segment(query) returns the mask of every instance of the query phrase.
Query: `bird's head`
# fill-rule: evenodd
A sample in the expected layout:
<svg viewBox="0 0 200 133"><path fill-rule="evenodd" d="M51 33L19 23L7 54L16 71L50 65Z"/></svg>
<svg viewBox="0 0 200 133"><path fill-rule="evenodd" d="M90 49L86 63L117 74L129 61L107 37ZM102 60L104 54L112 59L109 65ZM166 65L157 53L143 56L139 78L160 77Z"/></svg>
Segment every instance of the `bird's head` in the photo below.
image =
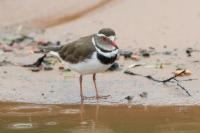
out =
<svg viewBox="0 0 200 133"><path fill-rule="evenodd" d="M116 35L114 31L115 30L113 30L109 28L104 28L102 29L96 34L94 38L97 46L104 50L110 51L114 51L112 50L118 49L118 47L116 41Z"/></svg>

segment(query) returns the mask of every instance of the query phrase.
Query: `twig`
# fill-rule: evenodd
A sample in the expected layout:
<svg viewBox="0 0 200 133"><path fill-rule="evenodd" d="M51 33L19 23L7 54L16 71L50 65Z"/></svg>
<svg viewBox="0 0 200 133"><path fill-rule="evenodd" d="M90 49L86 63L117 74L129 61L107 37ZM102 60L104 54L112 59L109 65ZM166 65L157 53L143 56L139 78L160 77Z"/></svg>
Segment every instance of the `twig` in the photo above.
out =
<svg viewBox="0 0 200 133"><path fill-rule="evenodd" d="M40 67L42 63L43 62L45 57L46 57L46 54L43 55L43 56L38 59L35 63L26 65L23 65L23 67Z"/></svg>
<svg viewBox="0 0 200 133"><path fill-rule="evenodd" d="M189 79L179 80L180 82L183 81L188 81L199 80L197 78L191 79L193 78Z"/></svg>
<svg viewBox="0 0 200 133"><path fill-rule="evenodd" d="M192 96L191 95L187 89L181 85L180 86L179 82L177 82L177 86L178 86L188 94L188 96Z"/></svg>
<svg viewBox="0 0 200 133"><path fill-rule="evenodd" d="M187 89L180 84L178 83L181 81L176 79L176 78L174 79L177 83L177 87L178 86L183 90L190 96L191 96L191 95Z"/></svg>
<svg viewBox="0 0 200 133"><path fill-rule="evenodd" d="M185 73L185 70L183 70L183 71L178 74L177 73L174 77L173 75L172 77L162 81L164 83L168 82L183 74Z"/></svg>
<svg viewBox="0 0 200 133"><path fill-rule="evenodd" d="M154 78L150 75L145 76L137 73L134 73L130 71L127 70L123 72L126 74L127 74L135 76L139 76L144 77L150 80L161 83L166 84L164 83L170 82L174 82L172 80L176 81L177 86L181 88L181 89L185 91L188 96L192 96L191 95L188 90L179 83L180 81L176 79L176 78L186 72L184 71L186 70L184 70L178 74L176 74L176 75L171 77L164 80L154 79L156 78ZM181 80L184 81L190 81L194 79L189 79L187 80Z"/></svg>

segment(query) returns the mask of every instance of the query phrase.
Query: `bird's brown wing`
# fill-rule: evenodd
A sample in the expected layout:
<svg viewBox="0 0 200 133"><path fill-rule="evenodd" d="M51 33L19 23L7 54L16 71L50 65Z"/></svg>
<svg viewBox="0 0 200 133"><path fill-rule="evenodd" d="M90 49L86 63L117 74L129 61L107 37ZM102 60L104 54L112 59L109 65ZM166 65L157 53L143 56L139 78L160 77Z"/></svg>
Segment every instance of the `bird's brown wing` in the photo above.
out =
<svg viewBox="0 0 200 133"><path fill-rule="evenodd" d="M91 57L94 51L96 50L93 44L92 43L92 35L90 36L83 37L78 40L68 44L64 45L59 52L60 57L64 60L64 61L69 62L74 64L82 61L86 59L87 58Z"/></svg>

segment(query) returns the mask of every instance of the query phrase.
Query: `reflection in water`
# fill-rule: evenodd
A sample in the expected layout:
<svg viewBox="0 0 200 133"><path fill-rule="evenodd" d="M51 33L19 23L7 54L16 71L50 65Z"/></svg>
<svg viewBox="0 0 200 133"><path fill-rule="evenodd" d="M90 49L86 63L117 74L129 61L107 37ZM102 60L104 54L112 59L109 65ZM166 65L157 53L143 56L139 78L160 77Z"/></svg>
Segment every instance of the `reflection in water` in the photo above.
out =
<svg viewBox="0 0 200 133"><path fill-rule="evenodd" d="M98 117L100 105L99 106L98 101L95 106L94 104L95 109L93 113L90 114L90 116L88 116L86 111L84 108L85 105L82 102L80 105L80 111L81 109L80 116L80 125L76 127L71 130L71 133L114 133L113 131L104 125L100 124L98 121Z"/></svg>
<svg viewBox="0 0 200 133"><path fill-rule="evenodd" d="M45 125L52 126L57 125L59 123L52 121L45 123Z"/></svg>
<svg viewBox="0 0 200 133"><path fill-rule="evenodd" d="M33 128L33 124L31 123L14 123L16 124L12 124L8 125L8 128L15 129L28 129Z"/></svg>
<svg viewBox="0 0 200 133"><path fill-rule="evenodd" d="M182 133L196 133L200 131L200 122L182 122L178 123L173 123L162 125L158 125L157 130L158 128L157 132L160 133L177 133L178 131Z"/></svg>
<svg viewBox="0 0 200 133"><path fill-rule="evenodd" d="M66 114L79 114L80 112L80 110L78 109L67 109L60 111L61 113Z"/></svg>
<svg viewBox="0 0 200 133"><path fill-rule="evenodd" d="M130 104L126 105L104 106L100 105L97 103L94 105L87 105L83 104L77 105L39 105L31 104L9 103L0 103L0 131L3 133L27 133L25 132L34 133L42 133L44 132L53 133L57 132L62 133L124 133L166 133L200 133L200 107L158 107L130 106Z"/></svg>

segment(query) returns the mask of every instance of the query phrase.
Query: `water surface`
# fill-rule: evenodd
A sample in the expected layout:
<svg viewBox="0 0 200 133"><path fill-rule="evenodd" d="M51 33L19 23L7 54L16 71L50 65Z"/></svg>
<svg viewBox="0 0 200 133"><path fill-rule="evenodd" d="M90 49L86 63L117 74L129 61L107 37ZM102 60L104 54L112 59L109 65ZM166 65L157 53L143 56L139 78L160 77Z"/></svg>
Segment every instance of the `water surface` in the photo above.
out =
<svg viewBox="0 0 200 133"><path fill-rule="evenodd" d="M156 107L132 106L124 105L104 106L96 104L97 105L86 105L82 104L78 105L39 105L33 104L11 103L0 103L0 133L48 133L113 133L177 133L200 133L200 107L191 106L189 107L177 107L172 106L164 107Z"/></svg>

